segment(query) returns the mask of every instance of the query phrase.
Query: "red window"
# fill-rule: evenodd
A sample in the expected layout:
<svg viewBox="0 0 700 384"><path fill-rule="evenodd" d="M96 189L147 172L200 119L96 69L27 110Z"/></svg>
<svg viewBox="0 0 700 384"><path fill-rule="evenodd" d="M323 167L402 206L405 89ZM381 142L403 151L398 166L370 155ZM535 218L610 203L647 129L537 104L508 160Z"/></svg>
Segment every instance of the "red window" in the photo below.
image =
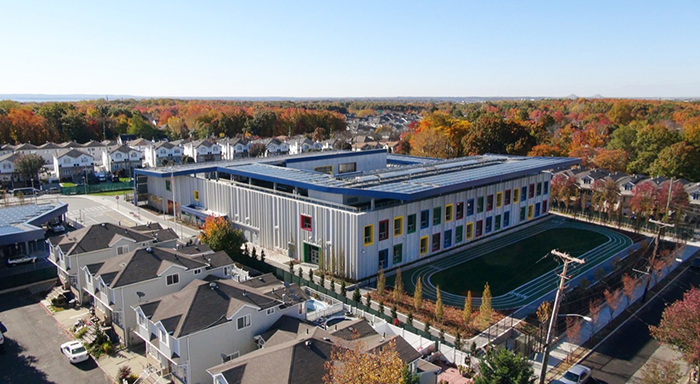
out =
<svg viewBox="0 0 700 384"><path fill-rule="evenodd" d="M533 183L534 184L530 184L528 192L528 198L532 198L534 197L535 189L535 184Z"/></svg>
<svg viewBox="0 0 700 384"><path fill-rule="evenodd" d="M547 205L548 201L547 200L543 200L542 203L542 213L546 213L547 211Z"/></svg>
<svg viewBox="0 0 700 384"><path fill-rule="evenodd" d="M312 229L312 219L310 216L302 215L301 216L301 229L309 231L313 230Z"/></svg>
<svg viewBox="0 0 700 384"><path fill-rule="evenodd" d="M458 220L463 218L464 216L464 203L462 202L458 202L456 206L456 219Z"/></svg>
<svg viewBox="0 0 700 384"><path fill-rule="evenodd" d="M389 222L388 220L384 220L379 222L379 235L378 239L381 240L379 241L388 239L389 229Z"/></svg>
<svg viewBox="0 0 700 384"><path fill-rule="evenodd" d="M510 189L505 191L504 202L505 205L507 205L511 203L511 191Z"/></svg>

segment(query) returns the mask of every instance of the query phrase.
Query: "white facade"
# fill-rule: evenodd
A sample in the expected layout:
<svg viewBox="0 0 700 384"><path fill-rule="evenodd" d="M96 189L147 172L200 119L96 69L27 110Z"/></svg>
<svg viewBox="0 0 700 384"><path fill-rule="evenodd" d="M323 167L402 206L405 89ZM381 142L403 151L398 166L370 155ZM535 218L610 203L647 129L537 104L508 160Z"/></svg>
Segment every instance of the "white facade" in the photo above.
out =
<svg viewBox="0 0 700 384"><path fill-rule="evenodd" d="M166 164L180 164L183 153L183 148L169 143L158 143L155 145L151 145L144 151L144 166L149 167L156 167L163 166Z"/></svg>
<svg viewBox="0 0 700 384"><path fill-rule="evenodd" d="M143 155L139 150L126 146L122 146L115 148L107 148L102 151L102 161L104 166L107 171L112 172L118 171L122 169L128 170L134 168L141 167L143 159Z"/></svg>
<svg viewBox="0 0 700 384"><path fill-rule="evenodd" d="M212 161L220 161L222 157L221 147L219 144L202 141L197 141L184 144L184 154L191 157L197 163Z"/></svg>
<svg viewBox="0 0 700 384"><path fill-rule="evenodd" d="M87 173L94 173L94 158L90 155L84 152L72 149L74 150L65 150L55 155L54 154L53 167L55 175L60 179L76 177L79 178L83 176Z"/></svg>

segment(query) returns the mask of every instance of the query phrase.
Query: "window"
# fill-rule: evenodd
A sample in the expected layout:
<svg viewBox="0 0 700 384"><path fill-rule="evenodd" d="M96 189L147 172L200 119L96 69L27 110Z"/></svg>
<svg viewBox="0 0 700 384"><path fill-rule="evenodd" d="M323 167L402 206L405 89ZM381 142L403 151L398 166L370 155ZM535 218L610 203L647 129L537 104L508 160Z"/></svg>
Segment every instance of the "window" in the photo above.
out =
<svg viewBox="0 0 700 384"><path fill-rule="evenodd" d="M527 217L528 219L532 219L534 214L534 209L533 205L529 205L528 208Z"/></svg>
<svg viewBox="0 0 700 384"><path fill-rule="evenodd" d="M448 230L444 232L444 244L443 248L447 248L451 247L452 243L452 230Z"/></svg>
<svg viewBox="0 0 700 384"><path fill-rule="evenodd" d="M198 269L194 269L193 273L195 274L193 275L197 275L202 273L203 269L201 268L196 268Z"/></svg>
<svg viewBox="0 0 700 384"><path fill-rule="evenodd" d="M499 208L503 205L503 192L497 192L496 197L496 207Z"/></svg>
<svg viewBox="0 0 700 384"><path fill-rule="evenodd" d="M194 199L195 201L199 201L200 200L200 196L199 191L195 190L193 193Z"/></svg>
<svg viewBox="0 0 700 384"><path fill-rule="evenodd" d="M520 210L520 220L521 222L525 221L526 217L526 207L521 207Z"/></svg>
<svg viewBox="0 0 700 384"><path fill-rule="evenodd" d="M338 173L340 174L347 173L356 172L356 163L352 162L354 163L347 163L339 164L338 167Z"/></svg>
<svg viewBox="0 0 700 384"><path fill-rule="evenodd" d="M463 240L463 226L459 225L461 226L457 226L455 230L455 243L458 244L462 242Z"/></svg>
<svg viewBox="0 0 700 384"><path fill-rule="evenodd" d="M539 196L542 194L542 183L537 183L536 195Z"/></svg>
<svg viewBox="0 0 700 384"><path fill-rule="evenodd" d="M472 238L474 234L473 232L474 228L474 224L472 223L468 223L466 227L466 237L467 239L471 239Z"/></svg>
<svg viewBox="0 0 700 384"><path fill-rule="evenodd" d="M510 211L507 211L503 213L503 226L504 228L508 227L510 223L509 224L510 215Z"/></svg>
<svg viewBox="0 0 700 384"><path fill-rule="evenodd" d="M420 238L420 245L419 254L421 255L425 255L428 251L428 236L425 236Z"/></svg>
<svg viewBox="0 0 700 384"><path fill-rule="evenodd" d="M373 244L373 225L368 225L363 228L363 238L364 246L367 246Z"/></svg>
<svg viewBox="0 0 700 384"><path fill-rule="evenodd" d="M225 356L222 359L222 363L224 363L230 361L239 357L240 355L239 351L237 351L233 353Z"/></svg>
<svg viewBox="0 0 700 384"><path fill-rule="evenodd" d="M459 202L456 206L456 219L459 220L463 218L464 216L464 204L463 202Z"/></svg>
<svg viewBox="0 0 700 384"><path fill-rule="evenodd" d="M542 203L542 212L543 214L547 212L547 211L548 205L547 207L548 202L547 200L543 200Z"/></svg>
<svg viewBox="0 0 700 384"><path fill-rule="evenodd" d="M439 233L432 235L432 252L435 252L439 250L440 248L440 240L441 234Z"/></svg>
<svg viewBox="0 0 700 384"><path fill-rule="evenodd" d="M483 220L479 220L476 224L476 232L475 236L478 237L482 236L483 230Z"/></svg>
<svg viewBox="0 0 700 384"><path fill-rule="evenodd" d="M171 181L166 179L165 181L165 185L166 191L171 191Z"/></svg>
<svg viewBox="0 0 700 384"><path fill-rule="evenodd" d="M535 208L534 217L539 217L540 215L541 204L539 202L535 204Z"/></svg>
<svg viewBox="0 0 700 384"><path fill-rule="evenodd" d="M592 179L588 177L585 177L583 180L584 184L588 185L591 184Z"/></svg>
<svg viewBox="0 0 700 384"><path fill-rule="evenodd" d="M447 204L445 208L445 222L449 222L453 220L453 211L454 207L453 204Z"/></svg>
<svg viewBox="0 0 700 384"><path fill-rule="evenodd" d="M423 210L425 211L421 211L421 229L426 228L429 226L429 210Z"/></svg>
<svg viewBox="0 0 700 384"><path fill-rule="evenodd" d="M523 186L521 189L521 193L522 199L526 199L527 197L527 186Z"/></svg>
<svg viewBox="0 0 700 384"><path fill-rule="evenodd" d="M271 315L275 313L275 308L274 307L266 309L266 315Z"/></svg>
<svg viewBox="0 0 700 384"><path fill-rule="evenodd" d="M436 207L434 208L433 209L433 225L438 225L441 223L442 215L442 207Z"/></svg>
<svg viewBox="0 0 700 384"><path fill-rule="evenodd" d="M382 269L388 267L388 249L383 249L385 250L380 250L378 254L378 268Z"/></svg>
<svg viewBox="0 0 700 384"><path fill-rule="evenodd" d="M159 328L159 337L160 341L167 345L169 344L168 334L167 331L162 328Z"/></svg>
<svg viewBox="0 0 700 384"><path fill-rule="evenodd" d="M251 316L252 315L248 314L237 318L237 330L241 330L241 329L249 327L251 324Z"/></svg>
<svg viewBox="0 0 700 384"><path fill-rule="evenodd" d="M315 167L312 169L316 172L324 173L329 174L333 174L333 166L331 165L326 165L328 166L323 166Z"/></svg>
<svg viewBox="0 0 700 384"><path fill-rule="evenodd" d="M116 159L121 159L122 157L121 153L117 153L115 156ZM84 162L86 161L84 159L80 159Z"/></svg>
<svg viewBox="0 0 700 384"><path fill-rule="evenodd" d="M143 326L146 324L145 317L139 310L137 313L137 323L142 326Z"/></svg>
<svg viewBox="0 0 700 384"><path fill-rule="evenodd" d="M474 214L474 199L469 199L467 202L467 216L470 216Z"/></svg>
<svg viewBox="0 0 700 384"><path fill-rule="evenodd" d="M171 285L179 283L179 274L175 273L177 274L174 274L166 276L166 285Z"/></svg>
<svg viewBox="0 0 700 384"><path fill-rule="evenodd" d="M485 221L485 233L489 234L492 230L492 222L493 218L491 217L487 217Z"/></svg>
<svg viewBox="0 0 700 384"><path fill-rule="evenodd" d="M301 229L308 231L311 231L312 229L312 218L309 216L304 215L300 215L301 223Z"/></svg>
<svg viewBox="0 0 700 384"><path fill-rule="evenodd" d="M501 215L496 215L494 218L494 230L497 231L501 229Z"/></svg>
<svg viewBox="0 0 700 384"><path fill-rule="evenodd" d="M511 202L511 190L509 189L505 191L505 199L504 203L505 205L509 205Z"/></svg>
<svg viewBox="0 0 700 384"><path fill-rule="evenodd" d="M92 279L91 281L91 275L89 271L85 271L86 279L87 282L90 283L91 283Z"/></svg>
<svg viewBox="0 0 700 384"><path fill-rule="evenodd" d="M410 233L414 233L416 229L416 214L412 214L408 216L407 225L407 231L410 235Z"/></svg>
<svg viewBox="0 0 700 384"><path fill-rule="evenodd" d="M387 220L383 220L379 222L379 233L378 240L380 241L388 239L389 235L389 221Z"/></svg>
<svg viewBox="0 0 700 384"><path fill-rule="evenodd" d="M513 201L514 203L518 203L519 202L520 190L516 188L513 191Z"/></svg>
<svg viewBox="0 0 700 384"><path fill-rule="evenodd" d="M393 246L393 253L392 262L394 265L398 264L402 262L402 244L397 244Z"/></svg>
<svg viewBox="0 0 700 384"><path fill-rule="evenodd" d="M403 234L403 216L394 218L394 228L393 232L394 236L399 236Z"/></svg>
<svg viewBox="0 0 700 384"><path fill-rule="evenodd" d="M530 184L528 192L528 198L533 198L534 196L534 191L535 193L534 187L534 183L532 184Z"/></svg>
<svg viewBox="0 0 700 384"><path fill-rule="evenodd" d="M493 195L488 195L487 198L487 203L486 209L487 211L491 211L493 208L494 198L493 200Z"/></svg>
<svg viewBox="0 0 700 384"><path fill-rule="evenodd" d="M118 246L117 249L117 255L120 255L129 252L129 248L128 245L123 245L125 246Z"/></svg>
<svg viewBox="0 0 700 384"><path fill-rule="evenodd" d="M548 194L549 183L548 181L544 181L543 184L543 192L544 194Z"/></svg>
<svg viewBox="0 0 700 384"><path fill-rule="evenodd" d="M482 196L477 198L477 213L482 213L484 209L484 197Z"/></svg>

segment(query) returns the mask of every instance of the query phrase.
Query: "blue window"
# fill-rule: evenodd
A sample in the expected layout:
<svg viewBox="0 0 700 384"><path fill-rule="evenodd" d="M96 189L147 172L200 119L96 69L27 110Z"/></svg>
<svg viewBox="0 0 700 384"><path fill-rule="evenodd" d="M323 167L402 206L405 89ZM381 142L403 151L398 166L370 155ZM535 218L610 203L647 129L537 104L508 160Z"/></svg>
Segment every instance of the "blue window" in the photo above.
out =
<svg viewBox="0 0 700 384"><path fill-rule="evenodd" d="M487 217L485 223L485 233L490 233L492 229L492 217Z"/></svg>
<svg viewBox="0 0 700 384"><path fill-rule="evenodd" d="M503 213L503 227L505 228L509 226L510 213L511 212L507 211Z"/></svg>
<svg viewBox="0 0 700 384"><path fill-rule="evenodd" d="M429 210L423 210L425 211L421 211L421 228L427 228L429 225Z"/></svg>
<svg viewBox="0 0 700 384"><path fill-rule="evenodd" d="M379 251L378 261L378 265L380 269L389 267L388 266L388 249L384 249Z"/></svg>
<svg viewBox="0 0 700 384"><path fill-rule="evenodd" d="M539 217L540 215L541 203L536 203L535 206L535 217Z"/></svg>
<svg viewBox="0 0 700 384"><path fill-rule="evenodd" d="M521 195L523 200L527 198L527 188L528 190L527 186L523 186L521 189Z"/></svg>
<svg viewBox="0 0 700 384"><path fill-rule="evenodd" d="M474 199L470 199L467 201L466 214L468 216L470 216L474 214Z"/></svg>
<svg viewBox="0 0 700 384"><path fill-rule="evenodd" d="M444 234L444 248L448 248L451 247L452 241L452 230L446 230Z"/></svg>

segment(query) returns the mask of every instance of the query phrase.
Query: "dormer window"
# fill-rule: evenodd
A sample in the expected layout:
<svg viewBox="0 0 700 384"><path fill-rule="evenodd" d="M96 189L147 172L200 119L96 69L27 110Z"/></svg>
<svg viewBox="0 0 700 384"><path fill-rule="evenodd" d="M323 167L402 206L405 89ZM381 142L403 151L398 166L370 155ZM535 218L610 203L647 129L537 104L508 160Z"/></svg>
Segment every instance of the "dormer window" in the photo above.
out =
<svg viewBox="0 0 700 384"><path fill-rule="evenodd" d="M118 246L117 249L117 255L120 255L129 252L129 248L128 245L123 245L125 246Z"/></svg>
<svg viewBox="0 0 700 384"><path fill-rule="evenodd" d="M159 339L166 345L168 345L169 344L168 335L167 331L163 328L162 329L162 324L160 329L159 327Z"/></svg>
<svg viewBox="0 0 700 384"><path fill-rule="evenodd" d="M122 157L121 153L117 153L115 156L116 159L121 159Z"/></svg>
<svg viewBox="0 0 700 384"><path fill-rule="evenodd" d="M176 273L171 275L166 276L166 285L171 285L179 283L179 274Z"/></svg>
<svg viewBox="0 0 700 384"><path fill-rule="evenodd" d="M583 179L584 184L589 185L590 185L592 180L590 180L592 179L587 177Z"/></svg>

